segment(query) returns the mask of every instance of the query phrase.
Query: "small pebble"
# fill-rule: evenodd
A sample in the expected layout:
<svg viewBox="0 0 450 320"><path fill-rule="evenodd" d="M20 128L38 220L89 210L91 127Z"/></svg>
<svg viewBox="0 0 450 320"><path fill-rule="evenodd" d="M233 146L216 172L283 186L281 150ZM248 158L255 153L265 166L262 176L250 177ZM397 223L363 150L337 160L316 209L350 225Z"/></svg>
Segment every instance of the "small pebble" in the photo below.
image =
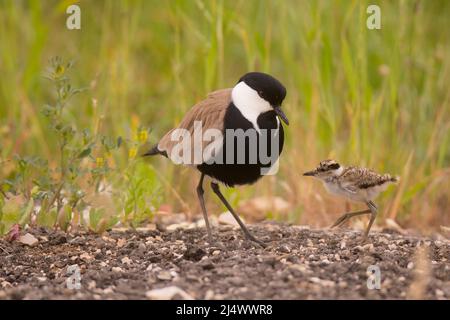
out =
<svg viewBox="0 0 450 320"><path fill-rule="evenodd" d="M81 259L87 262L91 261L95 258L86 252L80 255L80 259Z"/></svg>
<svg viewBox="0 0 450 320"><path fill-rule="evenodd" d="M394 250L398 247L394 244L389 244L388 247L390 250Z"/></svg>
<svg viewBox="0 0 450 320"><path fill-rule="evenodd" d="M121 261L124 265L125 264L130 265L132 262L132 260L126 256L127 257L122 258Z"/></svg>
<svg viewBox="0 0 450 320"><path fill-rule="evenodd" d="M349 257L350 255L350 250L346 249L345 251L344 249L341 253L341 255L345 257Z"/></svg>
<svg viewBox="0 0 450 320"><path fill-rule="evenodd" d="M213 290L209 289L206 292L204 299L206 300L210 300L214 299L214 297L215 295Z"/></svg>
<svg viewBox="0 0 450 320"><path fill-rule="evenodd" d="M161 280L170 280L172 279L172 275L169 272L165 271L160 271L162 272L158 273L157 278Z"/></svg>
<svg viewBox="0 0 450 320"><path fill-rule="evenodd" d="M114 293L113 289L110 287L109 287L103 290L104 295L105 294L109 294Z"/></svg>

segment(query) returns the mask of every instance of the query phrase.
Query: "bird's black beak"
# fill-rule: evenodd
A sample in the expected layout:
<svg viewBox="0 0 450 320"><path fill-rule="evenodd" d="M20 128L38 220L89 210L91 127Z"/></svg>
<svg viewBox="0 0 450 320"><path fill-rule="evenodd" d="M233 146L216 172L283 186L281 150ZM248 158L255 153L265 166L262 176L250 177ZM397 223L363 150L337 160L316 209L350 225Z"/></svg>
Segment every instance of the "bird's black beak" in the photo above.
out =
<svg viewBox="0 0 450 320"><path fill-rule="evenodd" d="M289 123L288 119L284 113L281 109L281 107L280 106L276 106L275 105L274 110L276 113L282 120L286 125L289 125Z"/></svg>
<svg viewBox="0 0 450 320"><path fill-rule="evenodd" d="M312 170L314 171L309 171L304 173L303 176L315 176L316 172L316 170Z"/></svg>

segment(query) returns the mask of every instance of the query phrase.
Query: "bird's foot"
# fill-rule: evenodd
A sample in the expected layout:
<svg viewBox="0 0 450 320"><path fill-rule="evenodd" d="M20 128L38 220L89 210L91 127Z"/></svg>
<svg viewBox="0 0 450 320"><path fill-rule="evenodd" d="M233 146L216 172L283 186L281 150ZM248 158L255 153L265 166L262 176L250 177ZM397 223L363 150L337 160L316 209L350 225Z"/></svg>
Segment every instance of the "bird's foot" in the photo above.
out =
<svg viewBox="0 0 450 320"><path fill-rule="evenodd" d="M210 246L215 245L217 241L212 237L212 233L210 229L207 229L207 234L205 238L205 242Z"/></svg>
<svg viewBox="0 0 450 320"><path fill-rule="evenodd" d="M370 242L370 240L368 236L368 234L364 233L360 240L361 244L366 244Z"/></svg>
<svg viewBox="0 0 450 320"><path fill-rule="evenodd" d="M245 235L247 240L251 241L259 245L263 248L266 248L267 246L267 244L260 240L256 238L252 235L251 234L247 234Z"/></svg>

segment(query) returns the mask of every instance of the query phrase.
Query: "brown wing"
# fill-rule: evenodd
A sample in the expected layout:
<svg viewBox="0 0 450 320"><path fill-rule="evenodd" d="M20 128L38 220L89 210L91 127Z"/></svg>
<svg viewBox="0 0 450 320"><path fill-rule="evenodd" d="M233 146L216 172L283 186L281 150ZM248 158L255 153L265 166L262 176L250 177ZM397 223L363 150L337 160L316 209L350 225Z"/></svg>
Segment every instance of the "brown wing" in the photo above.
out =
<svg viewBox="0 0 450 320"><path fill-rule="evenodd" d="M172 149L181 142L177 140L173 141L172 133L177 129L185 129L189 132L191 139L191 155L193 160L194 150L200 147L199 143L201 143L201 150L205 150L210 141L203 141L203 139L194 139L194 121L200 121L203 134L209 128L217 129L223 132L223 121L227 107L228 107L231 101L231 93L232 89L222 89L209 94L205 100L201 101L192 107L187 113L179 125L165 134L159 142L157 147L160 152L166 152L169 158L171 158Z"/></svg>
<svg viewBox="0 0 450 320"><path fill-rule="evenodd" d="M366 168L352 167L347 167L339 178L343 185L347 186L349 188L355 187L361 189L367 188L382 184L389 181L395 181L395 178L388 174L379 174L371 170Z"/></svg>

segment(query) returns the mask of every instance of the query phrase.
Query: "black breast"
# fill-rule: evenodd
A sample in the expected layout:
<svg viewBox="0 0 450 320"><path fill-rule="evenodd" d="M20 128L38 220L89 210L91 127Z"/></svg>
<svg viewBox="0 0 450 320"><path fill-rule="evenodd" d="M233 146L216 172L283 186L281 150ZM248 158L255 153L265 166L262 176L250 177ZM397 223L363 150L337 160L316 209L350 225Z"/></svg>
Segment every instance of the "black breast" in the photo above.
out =
<svg viewBox="0 0 450 320"><path fill-rule="evenodd" d="M215 158L223 161L222 163L202 164L197 167L201 172L218 180L229 186L254 183L270 168L278 157L282 150L284 142L284 134L282 125L278 122L275 111L269 111L260 115L257 120L258 125L260 129L260 133L257 132L250 121L245 118L232 102L227 110L224 120L224 146L234 146L234 152L230 152L229 148L223 147L221 151ZM241 129L246 134L244 139L245 143L239 144L238 131L233 131ZM278 144L278 148L271 150L274 143ZM279 126L279 130L275 130ZM242 147L238 148L240 144Z"/></svg>

